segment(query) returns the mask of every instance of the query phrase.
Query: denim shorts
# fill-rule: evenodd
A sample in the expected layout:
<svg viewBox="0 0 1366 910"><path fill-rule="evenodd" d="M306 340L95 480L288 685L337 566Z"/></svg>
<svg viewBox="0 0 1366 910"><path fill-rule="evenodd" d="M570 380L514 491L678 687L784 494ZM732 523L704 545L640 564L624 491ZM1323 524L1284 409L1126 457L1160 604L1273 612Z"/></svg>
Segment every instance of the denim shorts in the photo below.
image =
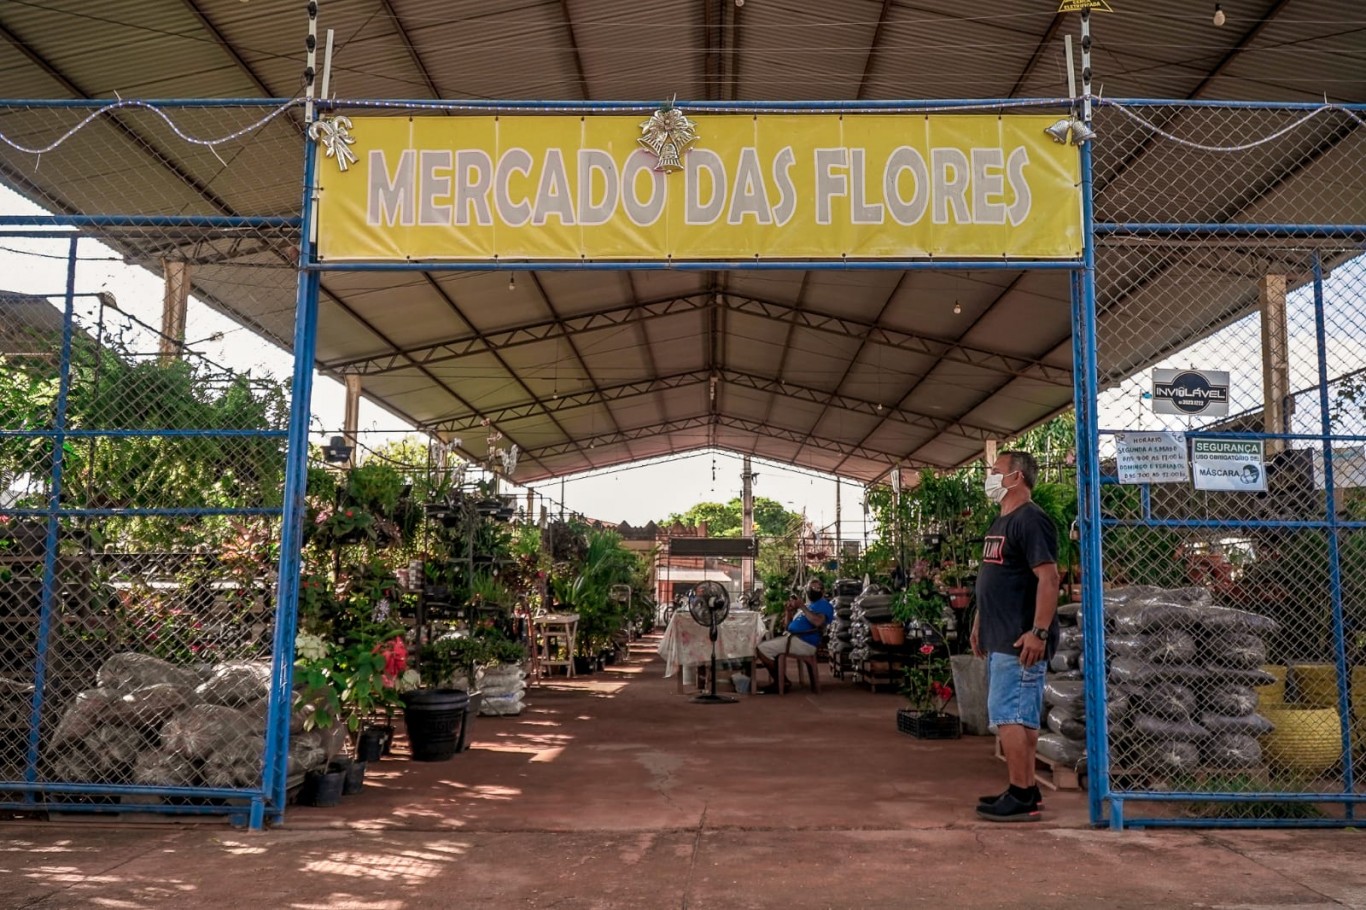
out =
<svg viewBox="0 0 1366 910"><path fill-rule="evenodd" d="M1043 686L1047 662L1042 660L1027 668L1021 665L1017 655L992 652L988 654L988 722L993 731L1001 725L1020 725L1032 729L1039 729L1043 703Z"/></svg>

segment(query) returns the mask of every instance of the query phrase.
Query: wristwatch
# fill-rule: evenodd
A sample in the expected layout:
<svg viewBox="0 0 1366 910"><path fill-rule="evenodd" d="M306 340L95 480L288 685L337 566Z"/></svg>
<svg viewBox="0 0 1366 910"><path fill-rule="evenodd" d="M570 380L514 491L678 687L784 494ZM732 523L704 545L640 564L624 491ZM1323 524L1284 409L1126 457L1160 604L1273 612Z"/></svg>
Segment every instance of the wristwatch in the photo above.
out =
<svg viewBox="0 0 1366 910"><path fill-rule="evenodd" d="M1030 634L1042 641L1047 641L1049 634L1049 630L1046 628L1036 626L1030 630Z"/></svg>

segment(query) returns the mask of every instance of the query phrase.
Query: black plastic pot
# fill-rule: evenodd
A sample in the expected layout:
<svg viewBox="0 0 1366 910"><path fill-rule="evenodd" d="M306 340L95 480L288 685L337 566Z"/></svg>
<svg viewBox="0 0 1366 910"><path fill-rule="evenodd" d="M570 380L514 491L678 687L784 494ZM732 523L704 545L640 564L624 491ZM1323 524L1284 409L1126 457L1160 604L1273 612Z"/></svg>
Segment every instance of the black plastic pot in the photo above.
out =
<svg viewBox="0 0 1366 910"><path fill-rule="evenodd" d="M358 740L357 749L357 758L361 763L379 761L383 753L386 740L385 732L380 727L366 727L362 732Z"/></svg>
<svg viewBox="0 0 1366 910"><path fill-rule="evenodd" d="M330 767L326 772L311 772L306 776L300 796L300 803L317 807L332 807L339 804L343 791L346 776L343 770L334 770Z"/></svg>
<svg viewBox="0 0 1366 910"><path fill-rule="evenodd" d="M575 655L573 659L574 663L574 670L576 675L592 675L596 667L597 661L595 657Z"/></svg>
<svg viewBox="0 0 1366 910"><path fill-rule="evenodd" d="M453 757L457 751L469 701L468 694L460 690L442 689L438 690L418 690L404 694L405 722L410 744L412 761L445 761Z"/></svg>
<svg viewBox="0 0 1366 910"><path fill-rule="evenodd" d="M367 763L361 760L351 762L344 775L343 795L350 795L361 792L364 786L364 779Z"/></svg>

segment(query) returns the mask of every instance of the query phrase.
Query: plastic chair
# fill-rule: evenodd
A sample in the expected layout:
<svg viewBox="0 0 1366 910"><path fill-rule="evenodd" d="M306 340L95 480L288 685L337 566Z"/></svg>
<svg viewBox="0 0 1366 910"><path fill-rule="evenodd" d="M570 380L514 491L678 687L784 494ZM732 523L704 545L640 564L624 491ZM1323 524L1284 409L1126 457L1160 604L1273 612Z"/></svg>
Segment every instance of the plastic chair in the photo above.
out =
<svg viewBox="0 0 1366 910"><path fill-rule="evenodd" d="M793 654L786 651L777 655L775 660L778 691L779 695L785 694L787 686L787 661L791 660L797 663L797 683L801 684L802 668L806 668L808 683L813 694L819 694L819 663L821 659L821 645L815 653L803 655ZM821 637L822 645L824 642L824 633ZM790 649L791 639L787 645Z"/></svg>

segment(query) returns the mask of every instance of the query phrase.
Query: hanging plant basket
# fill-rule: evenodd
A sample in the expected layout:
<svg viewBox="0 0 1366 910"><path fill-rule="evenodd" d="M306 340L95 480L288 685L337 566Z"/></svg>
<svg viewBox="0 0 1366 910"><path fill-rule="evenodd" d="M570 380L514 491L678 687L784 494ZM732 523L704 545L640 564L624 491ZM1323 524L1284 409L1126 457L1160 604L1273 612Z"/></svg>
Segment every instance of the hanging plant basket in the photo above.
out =
<svg viewBox="0 0 1366 910"><path fill-rule="evenodd" d="M955 715L940 712L932 713L902 707L897 713L897 731L922 739L957 739L961 737L961 719Z"/></svg>

